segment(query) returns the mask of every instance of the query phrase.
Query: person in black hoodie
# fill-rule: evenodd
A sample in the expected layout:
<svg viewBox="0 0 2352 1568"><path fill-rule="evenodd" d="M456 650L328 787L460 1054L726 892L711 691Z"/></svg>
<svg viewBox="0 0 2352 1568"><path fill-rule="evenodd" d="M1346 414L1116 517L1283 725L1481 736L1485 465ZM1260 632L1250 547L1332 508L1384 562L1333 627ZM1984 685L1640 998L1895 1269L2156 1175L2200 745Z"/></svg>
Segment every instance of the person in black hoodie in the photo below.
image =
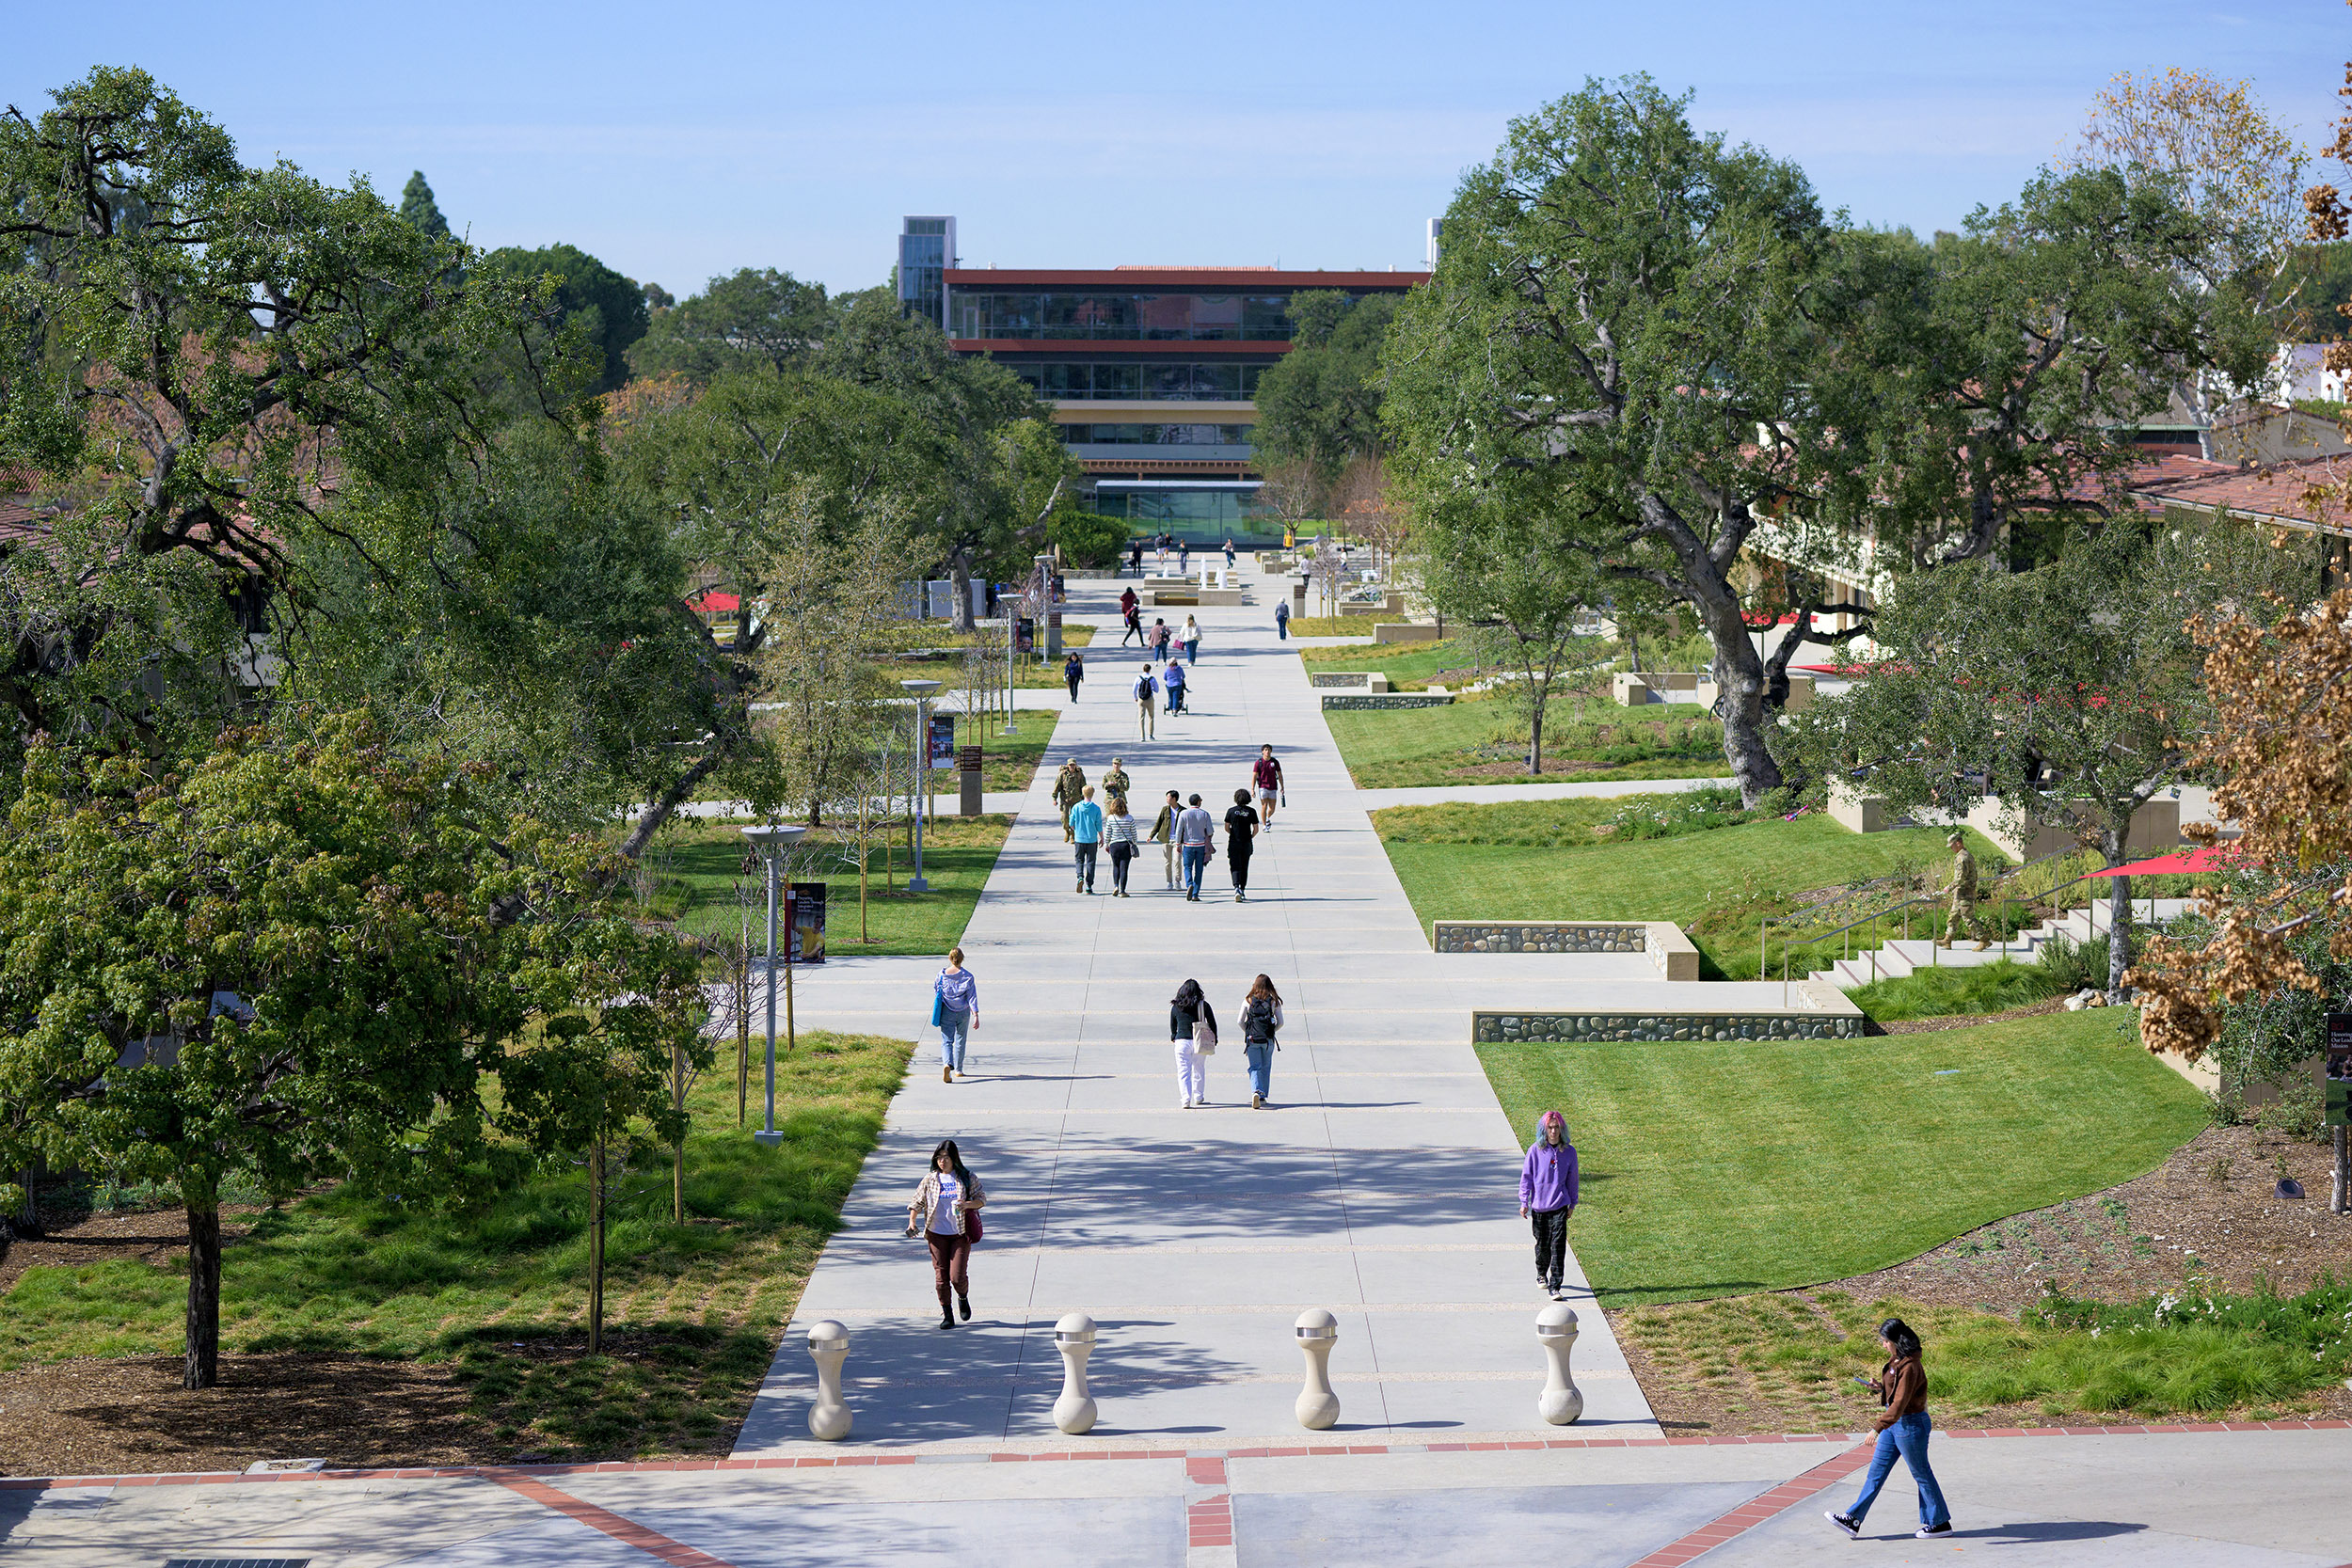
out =
<svg viewBox="0 0 2352 1568"><path fill-rule="evenodd" d="M1183 982L1171 1002L1170 1030L1180 1084L1180 1108L1206 1107L1205 1072L1200 1046L1204 1044L1213 1052L1216 1038L1216 1016L1198 981L1189 978ZM1204 1024L1206 1031L1204 1037L1200 1028Z"/></svg>

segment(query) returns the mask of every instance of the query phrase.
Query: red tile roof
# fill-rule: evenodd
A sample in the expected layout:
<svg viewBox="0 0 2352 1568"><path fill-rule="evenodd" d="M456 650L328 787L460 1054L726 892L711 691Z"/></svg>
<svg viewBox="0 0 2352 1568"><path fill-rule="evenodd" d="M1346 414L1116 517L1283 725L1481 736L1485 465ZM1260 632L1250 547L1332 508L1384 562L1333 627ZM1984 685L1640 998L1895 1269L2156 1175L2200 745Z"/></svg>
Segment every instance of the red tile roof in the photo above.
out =
<svg viewBox="0 0 2352 1568"><path fill-rule="evenodd" d="M2260 518L2297 529L2352 534L2352 506L2345 505L2344 487L2352 478L2352 454L2335 454L2279 464L2262 469L2217 464L2197 464L2203 472L2169 472L2133 483L2133 494L2152 510L2177 504L2200 511L2226 511L2236 515Z"/></svg>

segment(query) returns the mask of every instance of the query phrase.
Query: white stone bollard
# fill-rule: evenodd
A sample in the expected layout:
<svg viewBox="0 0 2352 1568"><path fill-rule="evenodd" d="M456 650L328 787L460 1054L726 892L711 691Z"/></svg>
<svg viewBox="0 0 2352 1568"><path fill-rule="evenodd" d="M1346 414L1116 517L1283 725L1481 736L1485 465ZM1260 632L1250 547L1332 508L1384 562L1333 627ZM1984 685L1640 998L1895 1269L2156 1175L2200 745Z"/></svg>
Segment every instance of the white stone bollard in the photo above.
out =
<svg viewBox="0 0 2352 1568"><path fill-rule="evenodd" d="M1087 1363L1096 1337L1096 1324L1089 1315L1074 1312L1062 1317L1056 1325L1055 1340L1065 1366L1064 1386L1052 1409L1056 1426L1066 1434L1082 1434L1089 1431L1097 1419L1097 1406L1088 1387Z"/></svg>
<svg viewBox="0 0 2352 1568"><path fill-rule="evenodd" d="M1325 1430L1334 1426L1340 1415L1340 1402L1329 1382L1328 1360L1337 1339L1336 1319L1327 1310L1317 1308L1302 1313L1295 1322L1296 1337L1305 1360L1304 1386L1295 1403L1295 1415L1301 1425L1311 1430Z"/></svg>
<svg viewBox="0 0 2352 1568"><path fill-rule="evenodd" d="M850 1347L848 1330L837 1321L824 1320L813 1324L807 1334L807 1347L818 1370L818 1391L806 1419L811 1435L822 1441L840 1441L850 1434L853 1418L842 1397L841 1370Z"/></svg>
<svg viewBox="0 0 2352 1568"><path fill-rule="evenodd" d="M1565 1304L1555 1304L1543 1309L1536 1320L1536 1332L1548 1360L1548 1378L1538 1401L1538 1412L1544 1421L1555 1425L1573 1424L1581 1418L1584 1402L1582 1392L1573 1384L1569 1356L1579 1333L1577 1313Z"/></svg>

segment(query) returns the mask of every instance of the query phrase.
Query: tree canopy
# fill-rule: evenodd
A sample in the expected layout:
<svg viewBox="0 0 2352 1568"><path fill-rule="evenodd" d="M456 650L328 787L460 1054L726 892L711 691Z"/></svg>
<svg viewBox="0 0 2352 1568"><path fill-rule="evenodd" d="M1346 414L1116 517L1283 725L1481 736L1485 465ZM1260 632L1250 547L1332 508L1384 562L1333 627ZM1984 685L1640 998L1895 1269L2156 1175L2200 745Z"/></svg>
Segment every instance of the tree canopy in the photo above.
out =
<svg viewBox="0 0 2352 1568"><path fill-rule="evenodd" d="M1397 309L1397 297L1387 294L1352 296L1340 290L1313 290L1292 294L1287 309L1293 324L1293 349L1263 372L1255 397L1258 411L1252 442L1268 463L1304 463L1327 488L1353 459L1378 456L1387 439L1379 422L1385 385L1379 358Z"/></svg>
<svg viewBox="0 0 2352 1568"><path fill-rule="evenodd" d="M572 245L557 244L532 249L507 247L486 253L478 263L482 274L529 285L551 278L550 299L558 327L571 330L598 355L599 369L594 389L608 392L620 387L628 376L627 351L647 334L650 306L641 286Z"/></svg>
<svg viewBox="0 0 2352 1568"><path fill-rule="evenodd" d="M680 375L704 384L724 372L766 368L780 372L806 364L831 327L833 314L823 285L803 283L780 270L744 268L730 276L711 278L704 292L654 313L644 335L627 351L629 366L641 376Z"/></svg>

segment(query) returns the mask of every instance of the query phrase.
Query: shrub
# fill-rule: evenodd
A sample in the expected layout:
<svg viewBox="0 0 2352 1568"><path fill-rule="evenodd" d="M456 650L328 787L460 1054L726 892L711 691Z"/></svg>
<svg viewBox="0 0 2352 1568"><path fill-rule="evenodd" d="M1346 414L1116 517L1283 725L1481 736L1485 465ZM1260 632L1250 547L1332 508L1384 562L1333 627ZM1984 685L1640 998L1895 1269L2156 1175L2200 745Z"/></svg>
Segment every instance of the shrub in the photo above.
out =
<svg viewBox="0 0 2352 1568"><path fill-rule="evenodd" d="M2042 949L2038 965L2045 972L2055 992L2074 993L2086 988L2104 990L2108 976L2109 959L2109 940L2103 935L2079 942L2060 933Z"/></svg>

